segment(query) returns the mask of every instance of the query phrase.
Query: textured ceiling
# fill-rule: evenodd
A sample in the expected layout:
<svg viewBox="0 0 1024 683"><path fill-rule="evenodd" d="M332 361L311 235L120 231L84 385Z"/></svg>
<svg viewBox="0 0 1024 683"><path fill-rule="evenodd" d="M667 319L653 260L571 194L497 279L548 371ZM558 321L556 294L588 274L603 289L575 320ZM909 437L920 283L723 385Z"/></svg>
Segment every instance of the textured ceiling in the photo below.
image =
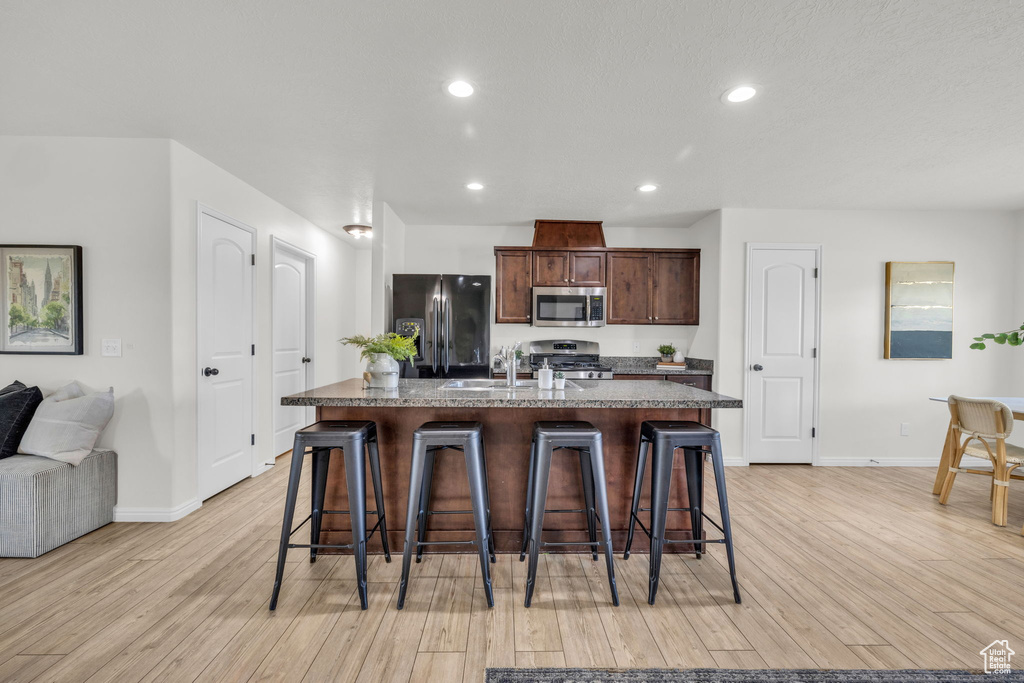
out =
<svg viewBox="0 0 1024 683"><path fill-rule="evenodd" d="M357 1L327 0L3 0L0 4L0 134L174 138L323 227L368 220L374 199L387 201L408 224L522 225L538 217L604 219L608 225L684 225L715 208L1024 208L1024 2L1009 0L663 0ZM763 85L763 94L747 104L727 106L718 98L728 87L745 81ZM478 94L462 101L446 95L441 86L455 76L475 81ZM640 182L658 182L660 191L643 195L633 190ZM472 179L488 184L482 193L463 188Z"/></svg>

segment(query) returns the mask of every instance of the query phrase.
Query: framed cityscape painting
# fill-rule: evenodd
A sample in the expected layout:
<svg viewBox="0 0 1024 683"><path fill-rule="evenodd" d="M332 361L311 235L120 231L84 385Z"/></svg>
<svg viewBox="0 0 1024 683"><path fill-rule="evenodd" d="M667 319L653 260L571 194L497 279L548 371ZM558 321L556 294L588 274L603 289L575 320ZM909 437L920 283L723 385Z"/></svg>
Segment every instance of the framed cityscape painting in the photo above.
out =
<svg viewBox="0 0 1024 683"><path fill-rule="evenodd" d="M887 262L886 267L886 325L884 345L884 359L952 359L954 262Z"/></svg>
<svg viewBox="0 0 1024 683"><path fill-rule="evenodd" d="M0 285L3 295L3 302L0 310L5 324L0 339L0 353L17 354L50 354L79 355L83 354L82 277L82 246L0 245Z"/></svg>

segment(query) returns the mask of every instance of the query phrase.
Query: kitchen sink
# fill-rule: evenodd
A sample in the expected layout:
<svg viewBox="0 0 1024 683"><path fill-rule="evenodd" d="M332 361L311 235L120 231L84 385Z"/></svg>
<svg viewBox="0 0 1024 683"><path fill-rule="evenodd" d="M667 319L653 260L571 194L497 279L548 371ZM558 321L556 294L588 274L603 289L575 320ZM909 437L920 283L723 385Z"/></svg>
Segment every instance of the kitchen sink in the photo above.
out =
<svg viewBox="0 0 1024 683"><path fill-rule="evenodd" d="M500 391L509 389L504 379L451 379L442 384L441 389L448 389L474 391ZM538 380L516 380L515 389L539 389ZM565 390L583 390L579 385L567 380Z"/></svg>

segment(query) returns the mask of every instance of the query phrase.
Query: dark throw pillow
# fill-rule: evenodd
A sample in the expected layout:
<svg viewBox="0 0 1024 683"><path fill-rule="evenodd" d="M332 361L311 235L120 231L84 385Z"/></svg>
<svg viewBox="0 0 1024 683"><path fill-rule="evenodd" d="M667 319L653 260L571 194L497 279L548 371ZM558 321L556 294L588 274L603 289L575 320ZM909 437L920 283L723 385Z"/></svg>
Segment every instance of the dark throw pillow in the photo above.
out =
<svg viewBox="0 0 1024 683"><path fill-rule="evenodd" d="M22 438L37 408L42 401L42 394L38 387L27 388L23 383L16 382L0 390L0 459L15 455Z"/></svg>

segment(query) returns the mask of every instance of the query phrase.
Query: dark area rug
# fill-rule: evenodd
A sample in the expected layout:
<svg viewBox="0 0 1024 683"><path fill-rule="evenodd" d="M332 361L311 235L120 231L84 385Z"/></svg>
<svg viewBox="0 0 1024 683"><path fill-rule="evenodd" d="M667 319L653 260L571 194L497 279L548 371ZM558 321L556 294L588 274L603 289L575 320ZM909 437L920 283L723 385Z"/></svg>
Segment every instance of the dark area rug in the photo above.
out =
<svg viewBox="0 0 1024 683"><path fill-rule="evenodd" d="M638 669L634 670L549 668L537 669L492 668L487 670L486 683L724 683L961 683L987 681L992 683L1024 681L1024 671L1014 671L1003 674L985 674L979 671L927 670L747 670L725 669Z"/></svg>

